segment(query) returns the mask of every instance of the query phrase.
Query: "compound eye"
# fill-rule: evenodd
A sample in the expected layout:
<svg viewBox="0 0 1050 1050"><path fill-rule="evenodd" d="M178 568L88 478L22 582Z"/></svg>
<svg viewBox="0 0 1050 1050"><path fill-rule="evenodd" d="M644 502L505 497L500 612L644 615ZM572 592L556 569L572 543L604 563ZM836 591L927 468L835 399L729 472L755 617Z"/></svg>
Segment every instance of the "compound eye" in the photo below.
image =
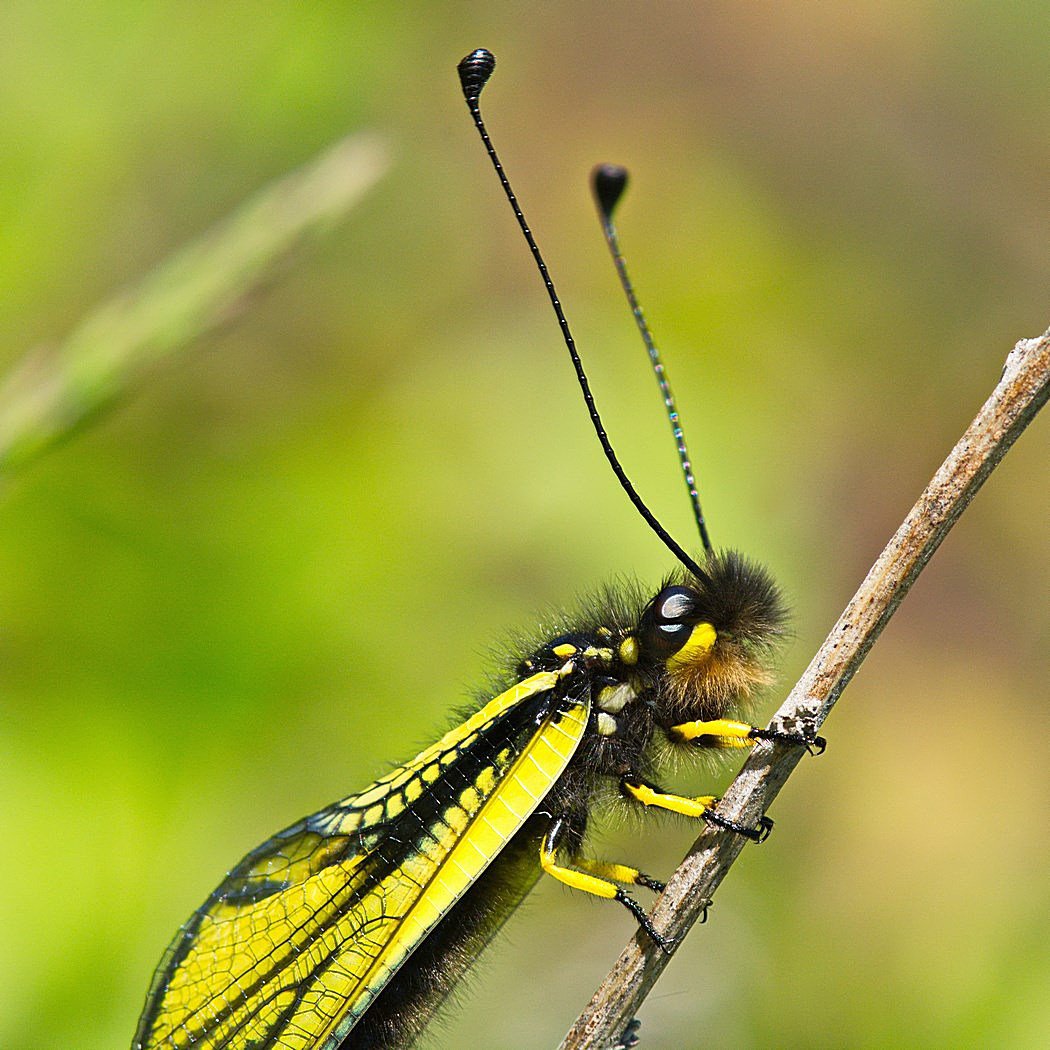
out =
<svg viewBox="0 0 1050 1050"><path fill-rule="evenodd" d="M665 657L677 651L687 642L693 629L696 612L696 593L685 587L673 586L664 589L652 600L643 618L642 629L642 638L645 648L654 655Z"/></svg>
<svg viewBox="0 0 1050 1050"><path fill-rule="evenodd" d="M654 613L658 620L668 624L683 621L695 611L696 594L684 586L674 586L666 588L657 595L653 603Z"/></svg>

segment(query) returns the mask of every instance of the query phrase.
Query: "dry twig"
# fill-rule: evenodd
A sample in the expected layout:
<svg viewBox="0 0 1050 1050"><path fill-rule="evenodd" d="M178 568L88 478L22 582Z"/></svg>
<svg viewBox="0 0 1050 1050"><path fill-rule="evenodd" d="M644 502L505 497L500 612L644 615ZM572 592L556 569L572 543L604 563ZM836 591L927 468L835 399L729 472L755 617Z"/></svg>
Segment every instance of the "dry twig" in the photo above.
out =
<svg viewBox="0 0 1050 1050"><path fill-rule="evenodd" d="M794 731L817 731L908 590L981 485L1050 396L1050 330L1042 338L1019 341L1008 356L1000 382L883 551L810 664L773 719L773 724ZM559 1050L608 1047L615 1044L667 964L669 958L640 933L628 944L597 992L564 1039ZM680 939L694 923L746 843L742 837L708 825L671 879L653 911L653 923L663 935ZM751 826L765 812L805 752L799 748L760 741L723 798L719 810L722 815Z"/></svg>

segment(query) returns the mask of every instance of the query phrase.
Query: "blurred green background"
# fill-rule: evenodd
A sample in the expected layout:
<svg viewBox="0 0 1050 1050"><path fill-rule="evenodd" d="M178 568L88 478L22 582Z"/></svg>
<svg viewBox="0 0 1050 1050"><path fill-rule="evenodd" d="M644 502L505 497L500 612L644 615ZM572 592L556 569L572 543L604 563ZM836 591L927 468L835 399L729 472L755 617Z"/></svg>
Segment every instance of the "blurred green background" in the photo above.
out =
<svg viewBox="0 0 1050 1050"><path fill-rule="evenodd" d="M489 46L501 62L485 100L493 133L560 286L613 440L644 495L680 539L690 537L689 516L655 389L602 246L584 180L595 161L621 161L634 175L619 221L634 274L675 382L716 543L742 547L774 568L796 611L777 702L998 376L1009 346L1050 323L1050 8L1044 3L426 5L88 2L77 4L7 2L0 8L0 296L5 369L36 345L59 340L92 308L348 130L371 129L389 137L394 165L343 226L296 260L231 326L149 369L112 410L5 478L0 496L0 879L0 1047L102 1049L128 1045L152 970L174 931L245 851L290 821L356 788L435 737L509 631L619 573L659 582L669 558L628 507L597 450L541 287L467 119L453 66L472 47ZM1048 843L1050 419L1040 419L1020 441L919 582L828 724L829 754L804 764L773 810L779 829L763 849L749 849L643 1009L643 1047L1038 1046L1050 1041ZM518 912L429 1047L553 1047L632 931L623 913L544 884ZM693 837L687 826L603 830L599 850L668 873Z"/></svg>

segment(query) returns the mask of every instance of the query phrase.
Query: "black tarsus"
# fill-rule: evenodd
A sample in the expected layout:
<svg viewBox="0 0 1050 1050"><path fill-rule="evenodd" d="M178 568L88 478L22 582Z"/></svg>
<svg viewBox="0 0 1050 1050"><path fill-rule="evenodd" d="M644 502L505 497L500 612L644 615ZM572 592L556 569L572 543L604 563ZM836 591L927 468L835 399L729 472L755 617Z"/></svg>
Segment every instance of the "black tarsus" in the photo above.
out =
<svg viewBox="0 0 1050 1050"><path fill-rule="evenodd" d="M615 899L629 910L650 939L667 955L672 955L677 945L677 940L665 937L658 932L653 925L648 915L638 902L633 899L628 893L621 888L617 888Z"/></svg>
<svg viewBox="0 0 1050 1050"><path fill-rule="evenodd" d="M773 820L764 815L760 818L757 827L749 827L722 816L713 810L707 808L702 815L703 819L710 824L725 830L731 831L759 844L765 842L771 833L774 826Z"/></svg>
<svg viewBox="0 0 1050 1050"><path fill-rule="evenodd" d="M656 930L644 908L621 887L616 887L615 896L609 899L616 900L630 911L639 925L656 945L668 955L673 954L677 941L664 937ZM562 844L569 829L568 814L562 813L554 817L546 830L541 847L545 852L556 853ZM647 881L639 883L653 889L657 887L662 891L663 884L644 877Z"/></svg>
<svg viewBox="0 0 1050 1050"><path fill-rule="evenodd" d="M811 756L818 756L824 753L827 747L827 742L824 737L817 735L810 735L782 730L756 727L750 731L749 737L758 740L766 740L804 747Z"/></svg>
<svg viewBox="0 0 1050 1050"><path fill-rule="evenodd" d="M633 1018L627 1025L618 1037L616 1041L608 1050L633 1050L639 1045L640 1041L638 1034L641 1025L641 1021L637 1018Z"/></svg>
<svg viewBox="0 0 1050 1050"><path fill-rule="evenodd" d="M604 428L567 320L545 262L491 140L480 111L479 95L495 66L495 57L484 49L477 49L464 58L457 66L465 98L473 121L538 269L554 311L580 387L592 425L612 471L631 502L652 530L683 566L703 584L711 583L709 577L666 530L641 498L621 465Z"/></svg>
<svg viewBox="0 0 1050 1050"><path fill-rule="evenodd" d="M636 884L647 888L656 893L662 893L667 886L664 882L651 878L643 873L639 872L636 880Z"/></svg>

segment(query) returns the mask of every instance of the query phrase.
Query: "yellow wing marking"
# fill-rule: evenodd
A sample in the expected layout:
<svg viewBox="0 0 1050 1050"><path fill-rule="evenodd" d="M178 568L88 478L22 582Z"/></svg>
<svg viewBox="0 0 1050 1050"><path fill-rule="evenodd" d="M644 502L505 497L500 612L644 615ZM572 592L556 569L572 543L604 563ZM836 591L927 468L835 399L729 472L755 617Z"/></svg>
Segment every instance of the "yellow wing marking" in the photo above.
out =
<svg viewBox="0 0 1050 1050"><path fill-rule="evenodd" d="M368 971L361 977L362 991L344 1022L332 1026L324 1050L334 1050L370 1002L423 938L486 868L541 801L574 754L586 728L590 705L581 702L557 719L547 722L538 730L463 833L453 839L446 856L432 876L431 884L395 922L400 928L392 931L382 950L375 955Z"/></svg>
<svg viewBox="0 0 1050 1050"><path fill-rule="evenodd" d="M480 767L472 785L464 783L448 796L449 780L439 783L443 807L437 818L426 822L405 811L478 736L522 702L554 688L557 673L538 673L501 694L433 745L362 792L303 820L248 855L177 936L155 977L136 1039L135 1047L280 1047L294 1050L337 1045L415 946L481 873L530 814L568 763L586 727L587 704L581 704L531 730L516 758L506 747ZM385 838L384 822L400 818L399 836ZM405 819L414 835L411 845L403 841Z"/></svg>
<svg viewBox="0 0 1050 1050"><path fill-rule="evenodd" d="M427 770L432 769L438 774L442 758L459 753L467 747L480 730L529 697L552 689L559 679L556 672L540 672L517 684L495 698L466 720L448 731L440 740L426 748L411 760L379 778L361 793L347 797L331 809L335 810L342 806L352 806L355 811L362 811L376 804L387 801L391 796L419 778ZM351 819L349 823L343 822L339 827L344 833L355 829L361 821Z"/></svg>

